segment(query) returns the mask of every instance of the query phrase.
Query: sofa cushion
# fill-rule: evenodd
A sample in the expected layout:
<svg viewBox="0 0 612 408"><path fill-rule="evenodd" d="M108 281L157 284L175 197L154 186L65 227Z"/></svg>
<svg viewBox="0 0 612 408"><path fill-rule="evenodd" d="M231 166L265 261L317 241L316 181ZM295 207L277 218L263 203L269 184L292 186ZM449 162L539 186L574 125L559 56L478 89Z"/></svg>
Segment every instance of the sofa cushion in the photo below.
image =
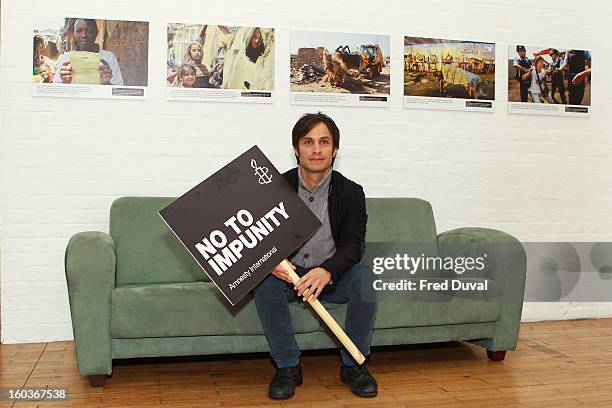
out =
<svg viewBox="0 0 612 408"><path fill-rule="evenodd" d="M211 281L191 255L165 223L157 212L172 202L176 198L152 197L122 197L113 202L110 213L110 234L114 240L117 261L116 268L116 286L134 284L173 283L204 281Z"/></svg>
<svg viewBox="0 0 612 408"><path fill-rule="evenodd" d="M368 219L366 237L366 255L363 261L367 266L373 266L369 260L373 257L395 256L395 247L401 248L401 253L413 257L438 257L437 234L432 208L429 202L416 198L367 198L367 205ZM385 276L395 278L405 276L405 271L397 271L391 270L385 272ZM429 271L428 274L438 274L433 271ZM385 252L392 251L390 255Z"/></svg>
<svg viewBox="0 0 612 408"><path fill-rule="evenodd" d="M426 255L437 255L436 228L432 208L429 202L418 198L366 198L368 217L366 242L419 242L425 244L427 249Z"/></svg>
<svg viewBox="0 0 612 408"><path fill-rule="evenodd" d="M491 322L498 320L500 308L499 299L499 284L489 277L487 291L456 291L440 292L412 291L393 291L387 290L378 292L378 310L375 325L375 329L384 329L425 326ZM336 320L343 325L347 306L343 304L326 304L325 306ZM460 278L462 282L484 283L485 278ZM432 282L441 282L447 279L431 277L426 280ZM414 280L418 286L419 278L404 278L408 280ZM385 282L398 282L399 280L384 279Z"/></svg>
<svg viewBox="0 0 612 408"><path fill-rule="evenodd" d="M182 336L217 335L256 335L264 333L251 294L237 305L232 307L212 282L196 282L194 283L157 284L149 285L129 285L114 289L111 294L111 337L118 338L177 337ZM320 324L302 302L290 303L290 307L294 328L297 333L305 333L317 331Z"/></svg>

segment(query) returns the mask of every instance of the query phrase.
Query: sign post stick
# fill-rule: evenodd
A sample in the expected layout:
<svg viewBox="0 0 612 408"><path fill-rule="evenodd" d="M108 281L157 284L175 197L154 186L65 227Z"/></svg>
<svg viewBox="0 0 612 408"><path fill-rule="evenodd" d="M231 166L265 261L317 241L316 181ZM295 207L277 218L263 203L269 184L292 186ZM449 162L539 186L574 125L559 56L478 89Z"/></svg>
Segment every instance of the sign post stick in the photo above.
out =
<svg viewBox="0 0 612 408"><path fill-rule="evenodd" d="M360 366L365 361L365 357L363 355L343 330L329 313L323 306L318 299L314 301L310 299L308 301L312 307L321 318L336 336L346 349ZM287 260L285 258L280 264L283 269L287 272L292 282L295 284L299 278L299 277L291 267Z"/></svg>

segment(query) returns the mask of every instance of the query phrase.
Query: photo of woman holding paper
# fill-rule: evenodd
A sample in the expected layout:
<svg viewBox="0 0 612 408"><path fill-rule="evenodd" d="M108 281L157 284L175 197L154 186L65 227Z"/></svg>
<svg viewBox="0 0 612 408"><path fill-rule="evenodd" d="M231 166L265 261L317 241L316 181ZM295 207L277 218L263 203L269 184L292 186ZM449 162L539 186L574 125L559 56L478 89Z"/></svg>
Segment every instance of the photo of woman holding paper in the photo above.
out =
<svg viewBox="0 0 612 408"><path fill-rule="evenodd" d="M56 72L53 82L71 83L75 80L75 83L123 85L123 80L118 62L116 57L112 52L101 49L95 40L98 35L98 29L95 19L78 19L74 20L73 27L75 50L67 53L63 54L58 63L59 68Z"/></svg>
<svg viewBox="0 0 612 408"><path fill-rule="evenodd" d="M148 81L148 23L144 22L67 17L63 18L37 17L34 23L34 82L41 83L92 85L146 86ZM54 72L50 80L44 81L43 74L48 75L49 71Z"/></svg>

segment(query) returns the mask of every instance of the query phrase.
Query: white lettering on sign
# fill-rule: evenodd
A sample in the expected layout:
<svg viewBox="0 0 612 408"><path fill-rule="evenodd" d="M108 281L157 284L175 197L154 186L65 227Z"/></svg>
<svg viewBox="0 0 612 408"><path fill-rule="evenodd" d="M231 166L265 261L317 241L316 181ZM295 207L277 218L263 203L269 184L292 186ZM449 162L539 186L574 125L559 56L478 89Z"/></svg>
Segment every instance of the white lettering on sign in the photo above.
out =
<svg viewBox="0 0 612 408"><path fill-rule="evenodd" d="M227 235L223 232L219 230L214 230L194 246L201 254L211 267L219 276L239 260L242 258L242 253L245 248L252 249L267 236L274 231L276 227L280 226L282 221L289 219L289 215L286 210L282 201L257 221L254 220L253 216L248 210L244 209L239 210L235 216L232 216L224 222L224 226L230 229L238 236L228 243Z"/></svg>

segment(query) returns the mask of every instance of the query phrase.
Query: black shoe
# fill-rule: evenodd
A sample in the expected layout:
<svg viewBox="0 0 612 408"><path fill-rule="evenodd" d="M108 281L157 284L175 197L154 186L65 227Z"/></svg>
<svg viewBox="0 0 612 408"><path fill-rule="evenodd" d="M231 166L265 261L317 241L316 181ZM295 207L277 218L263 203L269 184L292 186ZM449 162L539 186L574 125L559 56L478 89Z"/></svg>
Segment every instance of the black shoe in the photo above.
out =
<svg viewBox="0 0 612 408"><path fill-rule="evenodd" d="M272 399L290 399L295 393L295 388L303 383L301 367L300 364L293 367L278 368L269 385L268 396Z"/></svg>
<svg viewBox="0 0 612 408"><path fill-rule="evenodd" d="M342 365L340 375L342 382L349 385L352 392L356 395L362 397L375 397L377 394L377 382L369 372L365 365L349 366Z"/></svg>

